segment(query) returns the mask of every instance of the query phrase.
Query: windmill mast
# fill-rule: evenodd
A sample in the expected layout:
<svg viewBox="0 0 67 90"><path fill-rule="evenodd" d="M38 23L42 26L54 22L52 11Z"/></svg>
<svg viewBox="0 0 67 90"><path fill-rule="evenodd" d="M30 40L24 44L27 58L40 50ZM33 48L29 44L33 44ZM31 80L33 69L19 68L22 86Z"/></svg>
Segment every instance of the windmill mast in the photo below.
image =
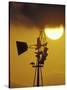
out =
<svg viewBox="0 0 67 90"><path fill-rule="evenodd" d="M37 44L36 44L36 48L35 48L36 52L35 52L36 58L37 58L36 64L34 65L34 63L32 63L33 64L33 66L35 68L34 83L33 83L33 86L43 86L42 68L44 66L44 61L46 59L46 56L47 56L47 51L48 49L45 47L47 45L47 43L45 43L46 42L46 40L43 43L41 43L42 37L44 33L43 33L43 31L40 32L40 36L37 38ZM44 49L43 51L41 49L42 46ZM45 37L44 39L46 39ZM45 36L46 37L46 36Z"/></svg>

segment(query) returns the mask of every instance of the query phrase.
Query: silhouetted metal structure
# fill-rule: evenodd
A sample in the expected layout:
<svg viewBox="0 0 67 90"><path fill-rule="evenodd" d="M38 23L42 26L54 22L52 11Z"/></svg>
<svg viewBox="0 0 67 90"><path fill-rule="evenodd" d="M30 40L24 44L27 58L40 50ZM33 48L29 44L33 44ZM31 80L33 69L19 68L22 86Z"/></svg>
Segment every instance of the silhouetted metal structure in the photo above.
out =
<svg viewBox="0 0 67 90"><path fill-rule="evenodd" d="M34 77L33 86L43 86L43 82L42 71L42 67L44 66L44 62L46 59L47 54L48 56L47 52L48 48L46 47L47 43L41 44L41 41L39 36L37 39L37 44L35 50L37 50L35 53L35 55L37 59L36 64L33 62L31 63L32 65L35 69L35 73ZM41 47L45 48L44 49L42 52ZM37 82L36 83L36 81L37 81Z"/></svg>
<svg viewBox="0 0 67 90"><path fill-rule="evenodd" d="M42 34L45 33L42 31L40 33L39 37L37 38L37 43L35 45L32 45L28 47L27 43L25 42L16 41L16 44L17 44L18 55L19 55L25 52L25 51L27 51L28 48L32 48L34 46L35 49L35 52L34 53L35 53L36 58L37 58L36 63L32 62L30 64L32 64L32 67L35 68L35 75L34 76L33 86L43 86L43 76L42 76L42 68L44 66L44 62L46 60L47 55L49 54L47 52L48 51L48 48L47 47L46 37L45 37L45 40L42 41L42 37L43 35ZM42 50L43 47L43 50ZM45 35L44 35L45 36Z"/></svg>

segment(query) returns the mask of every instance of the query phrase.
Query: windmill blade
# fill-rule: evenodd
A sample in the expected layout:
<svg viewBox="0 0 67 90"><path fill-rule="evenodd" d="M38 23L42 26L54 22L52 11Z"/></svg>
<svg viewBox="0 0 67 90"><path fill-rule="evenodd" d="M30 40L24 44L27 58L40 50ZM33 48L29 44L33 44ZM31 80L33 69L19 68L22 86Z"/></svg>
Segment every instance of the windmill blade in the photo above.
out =
<svg viewBox="0 0 67 90"><path fill-rule="evenodd" d="M26 42L16 41L17 49L18 55L19 55L25 52L26 50L27 52L28 46Z"/></svg>

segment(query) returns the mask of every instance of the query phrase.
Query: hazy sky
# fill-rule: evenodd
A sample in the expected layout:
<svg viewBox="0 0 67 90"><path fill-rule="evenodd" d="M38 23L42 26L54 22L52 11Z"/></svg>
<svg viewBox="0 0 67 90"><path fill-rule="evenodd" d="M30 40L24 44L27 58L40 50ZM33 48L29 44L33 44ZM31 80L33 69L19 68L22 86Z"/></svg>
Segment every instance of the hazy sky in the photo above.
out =
<svg viewBox="0 0 67 90"><path fill-rule="evenodd" d="M16 2L14 3L10 3L10 12L11 20L15 20L17 22L15 23L23 24L27 25L25 24L31 24L37 26L39 27L37 28L42 28L46 25L56 25L54 26L61 24L65 25L64 24L65 10L64 11L65 7L64 5L57 5L43 4L39 4L25 3Z"/></svg>
<svg viewBox="0 0 67 90"><path fill-rule="evenodd" d="M64 27L65 23L65 6L61 5L54 5L40 4L22 3L12 2L14 3L10 3L10 31L9 29L10 35L10 81L11 87L18 87L31 86L33 85L34 71L34 70L30 64L32 61L36 62L36 58L34 52L36 50L32 49L28 49L28 51L27 51L19 56L18 56L16 44L16 41L23 41L28 43L28 45L33 44L35 44L38 36L39 34L39 30L44 29L45 26L51 26L55 27L60 25L61 23ZM43 70L43 79L44 85L55 85L64 84L65 78L65 74L64 67L65 69L65 64L64 59L65 61L65 55L64 51L65 47L65 41L64 35L65 37L64 33L63 36L58 40L54 41L47 38L48 44L48 48L49 48L48 52L48 56L46 61L45 62Z"/></svg>

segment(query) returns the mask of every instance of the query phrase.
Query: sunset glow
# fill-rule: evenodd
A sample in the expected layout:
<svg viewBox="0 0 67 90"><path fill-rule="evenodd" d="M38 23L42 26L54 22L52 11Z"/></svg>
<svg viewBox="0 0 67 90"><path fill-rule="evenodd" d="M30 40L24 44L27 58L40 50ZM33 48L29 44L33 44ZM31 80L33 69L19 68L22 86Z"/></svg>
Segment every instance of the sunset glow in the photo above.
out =
<svg viewBox="0 0 67 90"><path fill-rule="evenodd" d="M63 34L64 30L63 26L58 26L60 27L51 28L53 27L48 28L50 27L45 28L44 31L47 37L53 40L56 40L60 38Z"/></svg>

